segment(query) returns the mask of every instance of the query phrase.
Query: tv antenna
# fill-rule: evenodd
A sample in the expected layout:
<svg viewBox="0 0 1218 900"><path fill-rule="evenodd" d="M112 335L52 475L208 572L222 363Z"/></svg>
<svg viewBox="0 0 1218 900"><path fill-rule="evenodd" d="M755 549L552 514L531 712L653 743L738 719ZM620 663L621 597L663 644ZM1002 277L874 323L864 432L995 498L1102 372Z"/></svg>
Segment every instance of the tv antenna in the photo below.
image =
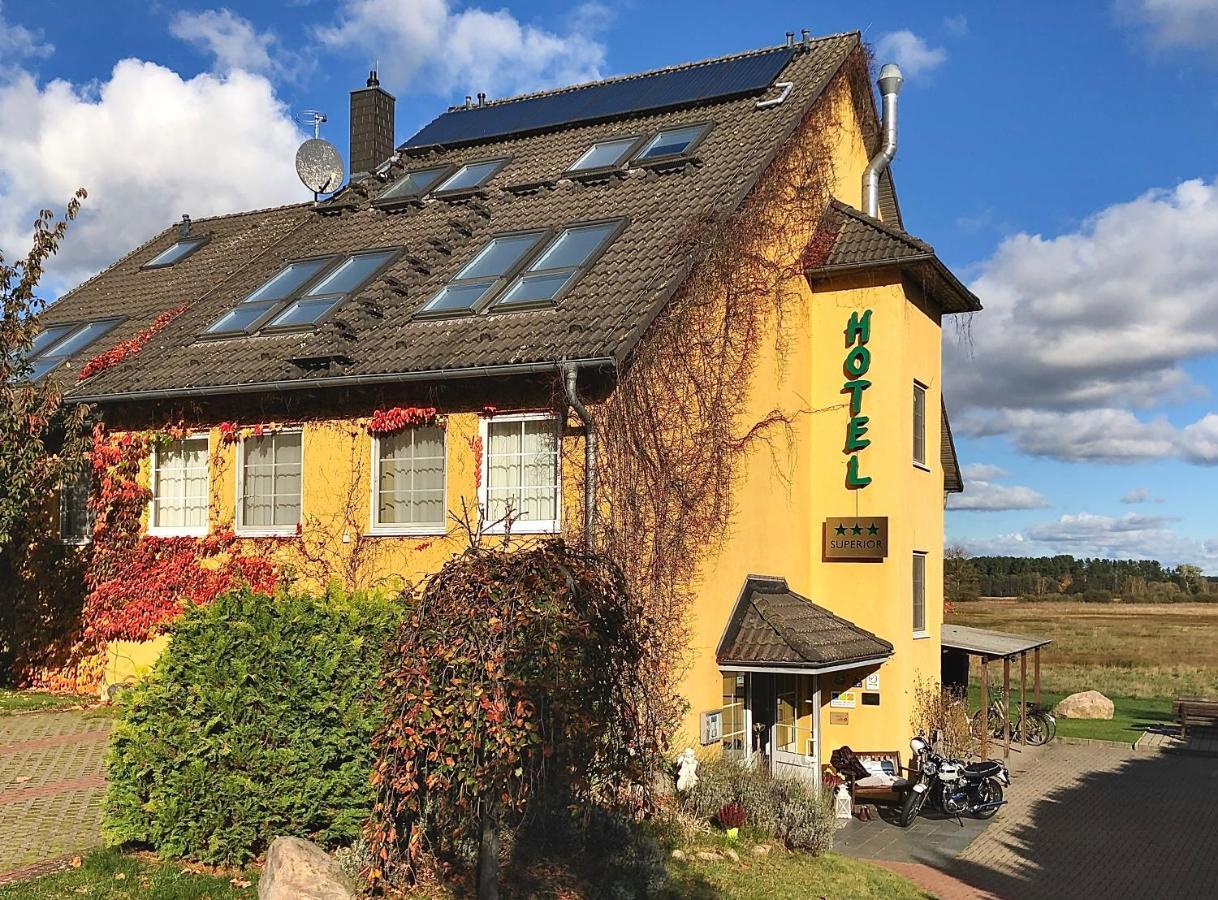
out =
<svg viewBox="0 0 1218 900"><path fill-rule="evenodd" d="M313 128L314 136L301 144L297 151L295 161L297 173L304 185L313 192L315 203L323 193L334 193L341 185L344 172L344 166L340 154L333 144L320 137L320 126L329 120L325 114L317 110L308 109L300 112L296 118L300 123Z"/></svg>

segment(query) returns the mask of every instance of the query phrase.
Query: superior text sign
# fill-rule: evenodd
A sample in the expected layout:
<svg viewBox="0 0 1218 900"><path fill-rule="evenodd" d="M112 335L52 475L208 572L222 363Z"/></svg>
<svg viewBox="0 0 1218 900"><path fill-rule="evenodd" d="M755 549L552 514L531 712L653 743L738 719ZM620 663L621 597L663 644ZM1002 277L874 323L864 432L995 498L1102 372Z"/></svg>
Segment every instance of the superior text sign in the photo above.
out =
<svg viewBox="0 0 1218 900"><path fill-rule="evenodd" d="M824 525L824 559L829 560L882 560L888 556L888 517L865 517L827 518Z"/></svg>

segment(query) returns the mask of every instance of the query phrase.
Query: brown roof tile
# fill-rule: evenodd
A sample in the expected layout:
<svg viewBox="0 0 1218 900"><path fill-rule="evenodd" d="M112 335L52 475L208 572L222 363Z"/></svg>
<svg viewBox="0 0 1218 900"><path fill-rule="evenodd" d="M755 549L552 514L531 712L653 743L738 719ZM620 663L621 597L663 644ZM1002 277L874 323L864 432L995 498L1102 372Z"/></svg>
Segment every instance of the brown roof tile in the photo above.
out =
<svg viewBox="0 0 1218 900"><path fill-rule="evenodd" d="M210 251L179 271L167 270L164 289L147 289L147 307L159 310L179 304L182 287L196 275L190 308L157 336L158 353L145 352L87 381L73 392L76 398L165 393L223 392L283 382L344 383L340 378L373 379L411 373L445 373L477 367L551 364L562 359L624 360L655 313L679 285L687 269L686 230L710 211L732 209L744 196L850 54L861 51L857 33L814 39L808 52L798 52L778 77L795 85L786 103L757 110L755 95L592 125L573 125L530 136L503 138L450 151L404 152L383 178L371 177L350 187L317 212L294 209L280 213L293 226L276 232L270 252L245 257L221 277L208 267L221 265L220 256ZM414 314L494 233L620 217L629 222L620 236L555 308L438 320L415 319ZM291 259L384 246L404 246L407 252L317 331L199 341L202 330ZM668 172L637 168L620 177L585 183L560 178L563 172L594 140L698 121L714 123L688 165ZM502 155L512 158L477 198L462 200L431 199L395 212L379 209L368 202L404 171L440 162L455 164ZM144 272L99 275L96 287L120 298ZM291 359L337 355L351 361L319 374L304 373ZM78 303L65 297L64 314Z"/></svg>
<svg viewBox="0 0 1218 900"><path fill-rule="evenodd" d="M770 665L813 670L890 656L894 652L892 644L790 591L783 578L749 576L741 593L716 653L719 665Z"/></svg>

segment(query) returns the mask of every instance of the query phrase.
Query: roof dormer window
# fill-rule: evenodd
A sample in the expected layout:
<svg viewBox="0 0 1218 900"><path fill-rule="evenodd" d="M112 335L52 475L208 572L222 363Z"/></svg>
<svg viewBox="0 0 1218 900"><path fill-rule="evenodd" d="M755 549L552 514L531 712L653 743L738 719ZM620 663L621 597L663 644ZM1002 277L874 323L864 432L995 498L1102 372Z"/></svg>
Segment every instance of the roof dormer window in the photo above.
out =
<svg viewBox="0 0 1218 900"><path fill-rule="evenodd" d="M582 173L620 167L640 140L638 135L628 137L599 141L592 144L567 170L573 173Z"/></svg>
<svg viewBox="0 0 1218 900"><path fill-rule="evenodd" d="M645 144L632 160L636 163L644 163L681 156L688 154L701 139L709 128L709 123L704 123L661 130Z"/></svg>
<svg viewBox="0 0 1218 900"><path fill-rule="evenodd" d="M435 189L435 194L444 194L478 190L508 162L507 158L500 158L469 163L462 165Z"/></svg>
<svg viewBox="0 0 1218 900"><path fill-rule="evenodd" d="M398 248L359 252L343 257L329 256L291 262L206 329L205 336L219 337L253 333L264 327L271 329L295 329L315 325L352 294L361 288L400 252Z"/></svg>
<svg viewBox="0 0 1218 900"><path fill-rule="evenodd" d="M579 279L619 232L625 223L621 220L566 227L528 266L516 279L496 304L495 309L520 308L535 305L552 305Z"/></svg>
<svg viewBox="0 0 1218 900"><path fill-rule="evenodd" d="M418 199L425 195L448 173L452 170L452 165L442 165L408 172L399 178L377 198L377 202Z"/></svg>
<svg viewBox="0 0 1218 900"><path fill-rule="evenodd" d="M484 299L493 295L519 268L521 264L536 247L547 232L543 231L531 231L497 236L490 239L479 251L419 312L423 315L459 315L472 313Z"/></svg>
<svg viewBox="0 0 1218 900"><path fill-rule="evenodd" d="M179 262L195 252L207 241L205 237L196 237L177 241L144 264L142 268L151 269L169 267Z"/></svg>
<svg viewBox="0 0 1218 900"><path fill-rule="evenodd" d="M33 381L41 378L76 354L93 344L118 325L123 319L116 318L66 325L50 325L36 336L26 357L32 367L27 378Z"/></svg>

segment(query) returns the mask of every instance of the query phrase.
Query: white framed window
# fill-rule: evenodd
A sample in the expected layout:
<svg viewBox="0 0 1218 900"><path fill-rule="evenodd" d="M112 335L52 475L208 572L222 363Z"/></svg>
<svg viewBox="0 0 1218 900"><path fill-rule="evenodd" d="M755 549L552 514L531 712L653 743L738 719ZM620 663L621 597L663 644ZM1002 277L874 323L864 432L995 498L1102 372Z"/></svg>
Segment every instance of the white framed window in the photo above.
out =
<svg viewBox="0 0 1218 900"><path fill-rule="evenodd" d="M913 406L912 413L913 435L913 461L916 466L927 469L926 410L927 387L916 381L913 384Z"/></svg>
<svg viewBox="0 0 1218 900"><path fill-rule="evenodd" d="M510 512L512 533L553 533L559 530L560 509L558 421L550 414L528 414L483 419L481 425L483 444L483 474L480 500L490 532L505 531L504 521Z"/></svg>
<svg viewBox="0 0 1218 900"><path fill-rule="evenodd" d="M88 502L92 488L92 473L88 464L83 464L63 483L60 490L60 538L63 543L73 545L83 545L90 543L92 530L92 512L89 508Z"/></svg>
<svg viewBox="0 0 1218 900"><path fill-rule="evenodd" d="M747 758L749 752L746 677L745 673L723 672L722 708L722 751L725 756L737 759Z"/></svg>
<svg viewBox="0 0 1218 900"><path fill-rule="evenodd" d="M302 517L302 434L299 429L243 438L239 444L239 476L237 480L237 532L252 536L294 535Z"/></svg>
<svg viewBox="0 0 1218 900"><path fill-rule="evenodd" d="M922 551L914 551L912 558L912 619L914 636L927 636L926 609L926 568L927 554Z"/></svg>
<svg viewBox="0 0 1218 900"><path fill-rule="evenodd" d="M153 496L149 508L148 533L152 535L206 535L208 528L209 494L209 441L207 435L198 435L153 446L150 485Z"/></svg>
<svg viewBox="0 0 1218 900"><path fill-rule="evenodd" d="M445 530L447 510L446 497L446 431L440 426L410 427L395 434L374 436L372 442L372 531L379 533L408 534L442 534Z"/></svg>

